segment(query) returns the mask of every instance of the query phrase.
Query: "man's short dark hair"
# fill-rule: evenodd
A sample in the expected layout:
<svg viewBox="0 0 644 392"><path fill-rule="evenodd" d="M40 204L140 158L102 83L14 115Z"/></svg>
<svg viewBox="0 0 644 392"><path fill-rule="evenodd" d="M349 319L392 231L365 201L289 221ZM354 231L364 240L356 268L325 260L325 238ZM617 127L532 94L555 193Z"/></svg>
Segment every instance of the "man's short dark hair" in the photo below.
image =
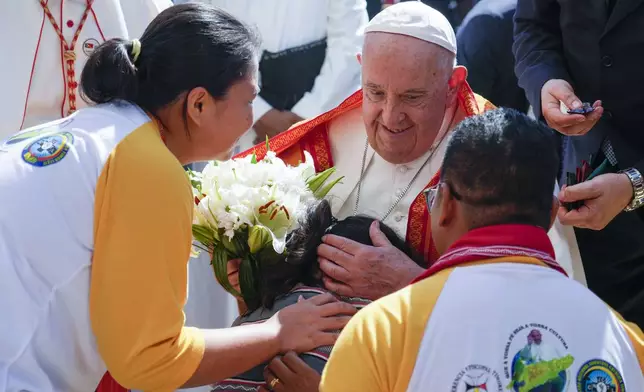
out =
<svg viewBox="0 0 644 392"><path fill-rule="evenodd" d="M461 196L462 201L468 208L471 228L495 224L505 224L512 223L536 225L548 229L550 225L550 216L554 187L559 165L559 156L554 132L546 126L513 109L500 108L467 118L455 128L448 143L442 167L442 180L447 183L455 197Z"/></svg>

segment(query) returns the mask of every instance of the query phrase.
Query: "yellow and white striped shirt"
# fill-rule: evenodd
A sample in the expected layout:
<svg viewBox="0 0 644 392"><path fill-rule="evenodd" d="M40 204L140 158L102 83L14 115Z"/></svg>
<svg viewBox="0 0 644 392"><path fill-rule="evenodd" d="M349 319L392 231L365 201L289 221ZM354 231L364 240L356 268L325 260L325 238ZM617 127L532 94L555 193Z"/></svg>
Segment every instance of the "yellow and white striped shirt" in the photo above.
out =
<svg viewBox="0 0 644 392"><path fill-rule="evenodd" d="M0 389L8 391L93 391L108 368L119 383L129 388L149 391L174 390L187 381L197 368L203 355L204 341L199 330L184 327L183 309L187 291L187 266L190 250L193 200L189 183L180 163L162 142L158 128L140 108L126 103L114 103L83 109L67 118L23 131L0 144L0 339Z"/></svg>
<svg viewBox="0 0 644 392"><path fill-rule="evenodd" d="M367 306L351 319L334 347L322 378L320 392L368 391L397 392L412 391L425 392L504 391L523 392L547 390L568 391L644 391L644 335L635 325L627 323L586 288L535 259L520 257L505 258L470 263L444 270Z"/></svg>

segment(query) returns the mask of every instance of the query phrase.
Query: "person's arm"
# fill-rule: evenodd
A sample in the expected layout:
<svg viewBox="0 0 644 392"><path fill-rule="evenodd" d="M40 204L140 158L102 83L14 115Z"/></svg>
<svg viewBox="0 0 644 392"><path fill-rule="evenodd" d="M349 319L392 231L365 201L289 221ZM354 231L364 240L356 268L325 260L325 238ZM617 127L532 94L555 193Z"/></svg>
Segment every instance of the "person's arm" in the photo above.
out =
<svg viewBox="0 0 644 392"><path fill-rule="evenodd" d="M404 342L401 333L402 324L391 323L390 318L397 316L389 313L387 309L382 307L382 302L378 301L367 306L354 316L344 329L334 347L328 362L324 369L320 384L320 392L368 391L381 392L390 391L395 382L388 377L398 373L397 368L400 363L399 356L394 352L403 351Z"/></svg>
<svg viewBox="0 0 644 392"><path fill-rule="evenodd" d="M136 38L140 38L150 22L161 12L167 8L171 7L173 4L171 0L121 0L119 1L128 33L128 38L132 39Z"/></svg>
<svg viewBox="0 0 644 392"><path fill-rule="evenodd" d="M364 36L364 29L368 21L368 17L365 0L334 0L328 2L327 27L327 45L326 56L319 75L316 79L312 90L306 93L300 101L293 107L291 111L304 119L311 118L335 106L358 89L359 85L360 66L356 57L361 50ZM332 102L337 96L341 100L337 102Z"/></svg>
<svg viewBox="0 0 644 392"><path fill-rule="evenodd" d="M128 388L150 391L176 389L182 386L206 385L242 372L280 353L290 350L302 351L334 342L335 334L322 332L337 330L344 326L348 317L331 317L340 313L351 314L355 311L350 305L334 301L330 295L321 295L293 306L278 313L266 323L220 330L201 330L184 327L185 317L183 311L187 293L187 268L192 240L191 230L193 203L189 182L181 166L163 145L156 129L148 124L130 134L111 154L97 183L95 214L95 239L90 292L90 318L98 349L108 369L118 383Z"/></svg>
<svg viewBox="0 0 644 392"><path fill-rule="evenodd" d="M458 64L466 67L468 71L467 80L473 91L482 96L488 98L492 97L498 76L494 65L495 61L494 46L493 40L498 36L497 21L494 21L495 17L490 15L478 15L469 20L466 25L461 28L457 35L457 42L458 46L457 55Z"/></svg>
<svg viewBox="0 0 644 392"><path fill-rule="evenodd" d="M180 387L192 376L202 359L205 347L203 332L196 329L185 328L183 308L187 295L187 263L190 255L192 211L191 193L187 179L181 167L162 144L156 131L151 125L145 125L125 138L116 148L108 159L97 184L95 210L95 244L92 265L90 293L90 316L99 351L113 377L125 387L150 391Z"/></svg>
<svg viewBox="0 0 644 392"><path fill-rule="evenodd" d="M561 30L559 24L560 8L556 0L518 0L514 18L514 36L513 51L515 58L515 72L518 78L519 84L524 90L537 118L541 117L541 91L544 84L551 79L561 79L570 82L570 78L566 68L563 53Z"/></svg>

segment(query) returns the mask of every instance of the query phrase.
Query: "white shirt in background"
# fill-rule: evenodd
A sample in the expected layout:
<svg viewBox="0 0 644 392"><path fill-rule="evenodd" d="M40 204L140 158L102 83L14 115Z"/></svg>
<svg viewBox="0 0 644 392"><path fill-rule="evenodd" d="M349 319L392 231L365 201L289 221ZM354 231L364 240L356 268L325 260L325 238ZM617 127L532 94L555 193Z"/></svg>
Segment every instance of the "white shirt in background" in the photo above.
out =
<svg viewBox="0 0 644 392"><path fill-rule="evenodd" d="M310 118L327 111L335 107L360 87L360 66L355 55L360 53L363 41L363 31L368 19L365 0L200 0L205 3L220 7L246 23L256 26L262 37L262 49L271 52L278 52L327 38L327 49L325 61L312 89L290 110L303 118ZM261 96L254 101L254 120L256 121L272 108Z"/></svg>
<svg viewBox="0 0 644 392"><path fill-rule="evenodd" d="M0 52L4 54L0 63L0 79L3 89L0 99L0 141L22 129L54 120L66 116L69 108L66 90L66 64L62 59L63 51L61 42L38 0L20 0L4 6L0 15L0 36L6 37L0 41ZM76 82L80 83L82 69L89 55L99 44L110 38L139 38L151 20L164 9L172 5L171 0L95 0L90 13L81 31L75 47L76 60L75 64ZM67 42L71 42L86 7L86 0L48 0L48 6ZM86 105L76 89L76 105L78 110Z"/></svg>

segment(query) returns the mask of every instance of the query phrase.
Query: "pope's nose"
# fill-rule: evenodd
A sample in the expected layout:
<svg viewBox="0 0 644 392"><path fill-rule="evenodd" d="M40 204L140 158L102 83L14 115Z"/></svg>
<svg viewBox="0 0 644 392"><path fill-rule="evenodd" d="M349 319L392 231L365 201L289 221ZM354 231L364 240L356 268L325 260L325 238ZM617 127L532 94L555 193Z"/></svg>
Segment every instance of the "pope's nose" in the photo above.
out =
<svg viewBox="0 0 644 392"><path fill-rule="evenodd" d="M394 107L392 108L384 108L381 115L381 120L382 124L390 130L395 131L404 128L404 123L406 119L406 114Z"/></svg>

